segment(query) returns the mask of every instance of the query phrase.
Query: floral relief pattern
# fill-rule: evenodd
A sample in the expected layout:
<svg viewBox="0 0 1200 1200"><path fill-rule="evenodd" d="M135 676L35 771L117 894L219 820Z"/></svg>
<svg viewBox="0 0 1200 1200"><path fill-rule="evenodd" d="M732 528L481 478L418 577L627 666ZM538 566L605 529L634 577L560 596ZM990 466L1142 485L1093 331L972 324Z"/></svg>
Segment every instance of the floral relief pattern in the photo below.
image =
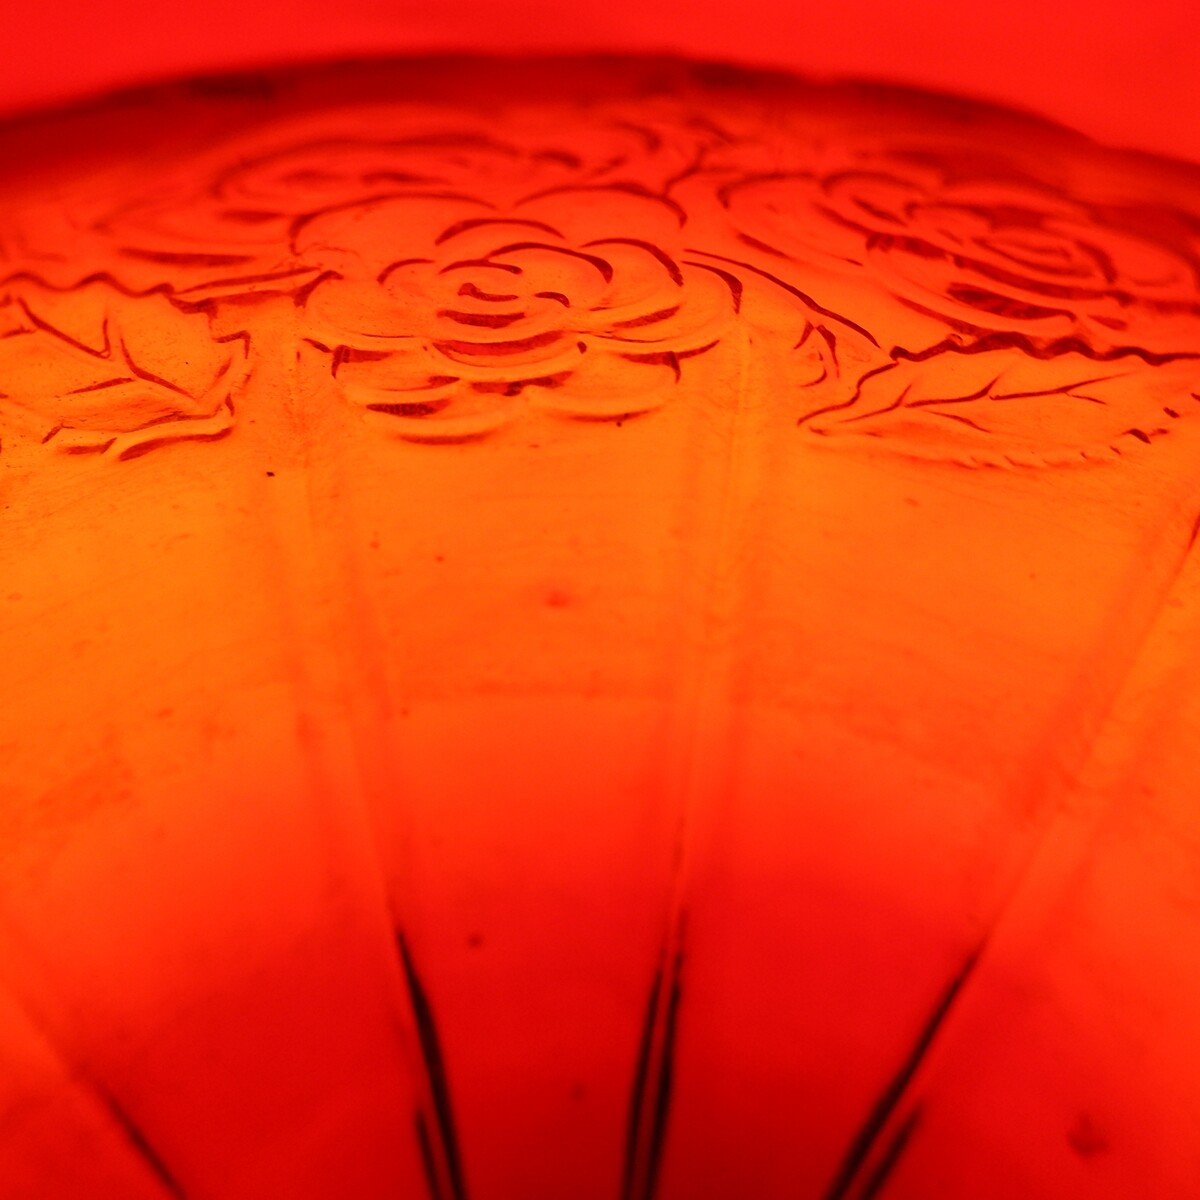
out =
<svg viewBox="0 0 1200 1200"><path fill-rule="evenodd" d="M586 158L554 142L508 143L453 124L422 130L419 113L392 110L378 115L395 133L356 133L345 124L277 143L240 156L224 149L206 179L193 163L182 179L95 216L75 256L110 263L105 275L117 295L154 298L188 315L237 312L252 330L254 304L289 295L300 311L302 339L325 354L327 370L349 402L388 418L390 431L412 440L443 441L479 436L515 418L529 403L573 417L618 419L663 405L681 378L686 361L712 350L737 312L740 294L726 272L684 254L685 211L669 195L671 180L692 174L719 133L707 125L628 120L606 111L588 129ZM42 263L38 278L69 292L71 276ZM358 112L350 123L363 131L368 114Z"/></svg>
<svg viewBox="0 0 1200 1200"><path fill-rule="evenodd" d="M525 402L582 417L624 416L656 408L668 399L688 360L712 350L736 314L736 295L722 275L681 252L678 215L659 199L601 187L581 193L547 196L500 213L485 203L428 197L406 197L346 207L305 220L293 238L298 256L323 268L305 305L311 338L335 355L334 370L349 396L373 410L395 414L399 431L421 439L481 432L516 414Z"/></svg>
<svg viewBox="0 0 1200 1200"><path fill-rule="evenodd" d="M6 238L0 377L7 422L70 448L96 447L128 457L160 425L180 436L216 436L230 426L263 305L294 305L298 345L344 401L401 439L437 442L477 439L535 410L575 419L618 420L662 407L736 329L785 384L780 398L801 434L973 465L1029 465L1116 456L1165 434L1200 401L1200 267L1195 218L1161 205L1080 199L1029 166L985 169L960 147L933 137L917 149L879 148L862 131L813 137L813 119L794 128L773 118L655 96L642 101L529 107L486 124L477 113L410 103L319 113L184 157L146 189L72 198L69 210L41 223L55 238L41 247L16 217ZM71 363L54 391L40 355ZM142 325L168 333L136 341Z"/></svg>
<svg viewBox="0 0 1200 1200"><path fill-rule="evenodd" d="M556 114L544 131L529 112L510 119L515 130L530 127L523 142L483 133L460 113L442 114L407 106L355 112L253 135L245 144L224 145L148 193L93 214L93 252L102 255L116 246L122 279L138 290L161 284L168 266L172 293L194 304L212 298L290 292L311 279L315 264L299 255L293 239L298 226L318 216L398 200L458 202L465 218L475 206L504 210L534 198L598 189L644 197L665 196L672 179L694 167L717 136L713 132L622 120L606 111L585 122L578 113ZM587 154L568 147L584 142Z"/></svg>
<svg viewBox="0 0 1200 1200"><path fill-rule="evenodd" d="M890 356L864 373L852 397L805 414L814 432L903 437L909 450L935 454L951 440L961 461L991 462L1105 456L1164 434L1194 401L1200 355L1200 257L1190 236L1192 221L1165 209L1084 203L1032 178L970 169L950 156L931 150L910 157L864 154L864 163L826 171L763 173L725 181L720 198L742 236L772 261L789 260L851 279L868 279L889 298L873 306L872 332Z"/></svg>

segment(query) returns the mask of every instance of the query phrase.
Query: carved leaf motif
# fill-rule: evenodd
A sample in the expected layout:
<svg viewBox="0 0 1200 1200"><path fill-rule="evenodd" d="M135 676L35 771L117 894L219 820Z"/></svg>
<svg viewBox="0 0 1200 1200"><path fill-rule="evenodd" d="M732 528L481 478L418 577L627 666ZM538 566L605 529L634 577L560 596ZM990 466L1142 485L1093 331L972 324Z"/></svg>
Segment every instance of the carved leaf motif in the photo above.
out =
<svg viewBox="0 0 1200 1200"><path fill-rule="evenodd" d="M0 412L5 426L56 449L72 452L104 452L119 458L130 457L160 443L191 438L213 439L227 433L233 421L231 393L246 373L246 339L241 336L214 338L207 315L182 312L162 296L130 297L101 282L62 292L21 280L0 299Z"/></svg>
<svg viewBox="0 0 1200 1200"><path fill-rule="evenodd" d="M865 373L850 398L804 415L799 424L810 432L837 440L865 438L915 457L951 460L968 465L1048 465L1122 456L1168 434L1172 425L1200 404L1193 392L1200 375L1200 357L1157 366L1132 356L1102 361L1077 353L1064 353L1047 360L1034 359L1016 347L972 353L963 348L946 350L927 359L893 361Z"/></svg>

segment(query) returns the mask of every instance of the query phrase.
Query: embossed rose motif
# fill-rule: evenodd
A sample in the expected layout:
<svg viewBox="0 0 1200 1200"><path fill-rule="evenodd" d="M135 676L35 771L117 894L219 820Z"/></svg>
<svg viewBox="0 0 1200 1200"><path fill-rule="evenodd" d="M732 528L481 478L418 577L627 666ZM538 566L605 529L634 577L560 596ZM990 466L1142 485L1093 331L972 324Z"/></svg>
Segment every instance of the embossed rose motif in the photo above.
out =
<svg viewBox="0 0 1200 1200"><path fill-rule="evenodd" d="M1200 319L1200 266L1167 214L1087 206L1029 178L992 178L961 182L910 164L890 163L817 175L802 174L753 177L725 187L723 195L741 228L798 255L868 269L903 301L967 333L1011 332L1026 335L1049 347L1072 340L1099 354L1132 344L1157 355L1180 349L1179 320Z"/></svg>
<svg viewBox="0 0 1200 1200"><path fill-rule="evenodd" d="M668 200L615 187L566 189L503 209L466 196L414 195L348 204L302 219L291 233L295 257L322 272L303 296L308 338L330 355L332 372L349 398L372 412L388 415L394 431L408 438L446 440L485 434L530 405L581 418L618 418L647 411L665 403L684 374L686 361L714 350L737 310L738 296L727 275L680 248L681 215Z"/></svg>
<svg viewBox="0 0 1200 1200"><path fill-rule="evenodd" d="M1133 344L1156 355L1174 350L1172 317L1200 315L1200 268L1179 245L1162 240L1163 228L1137 229L1135 214L1110 214L1063 197L1028 180L990 180L972 183L934 182L859 170L824 180L821 208L836 222L864 236L866 257L888 286L912 303L973 330L1021 332L1040 339L1074 339L1100 354Z"/></svg>
<svg viewBox="0 0 1200 1200"><path fill-rule="evenodd" d="M716 135L705 128L686 129L648 103L643 111L605 111L567 137L560 114L536 108L511 116L505 136L496 136L474 115L413 105L368 107L338 113L324 121L302 120L292 129L285 124L218 148L206 159L188 159L176 175L168 171L145 187L141 179L133 197L115 205L99 202L89 222L76 218L58 237L77 237L76 256L117 254L116 274L133 290L166 286L181 299L200 304L213 297L252 296L289 291L307 282L309 265L292 253L292 234L297 221L347 205L442 195L483 198L502 205L516 204L533 195L584 186L615 187L631 194L663 194L668 183L699 161ZM54 273L54 256L36 269Z"/></svg>

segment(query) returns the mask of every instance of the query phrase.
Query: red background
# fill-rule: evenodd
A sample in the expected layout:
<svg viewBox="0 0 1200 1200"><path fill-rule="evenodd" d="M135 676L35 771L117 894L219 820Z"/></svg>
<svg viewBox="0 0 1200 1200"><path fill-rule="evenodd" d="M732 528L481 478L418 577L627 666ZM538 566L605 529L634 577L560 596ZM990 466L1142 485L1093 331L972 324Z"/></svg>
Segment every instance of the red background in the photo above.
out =
<svg viewBox="0 0 1200 1200"><path fill-rule="evenodd" d="M598 0L519 0L515 5L488 0L291 0L172 0L46 0L41 4L10 5L0 54L0 110L12 110L126 83L278 60L443 49L519 51L607 49L661 51L795 68L807 73L872 76L1022 105L1109 141L1200 161L1200 89L1195 48L1200 41L1200 7L1183 0L965 0L915 0L907 4L865 0L657 0L611 4Z"/></svg>

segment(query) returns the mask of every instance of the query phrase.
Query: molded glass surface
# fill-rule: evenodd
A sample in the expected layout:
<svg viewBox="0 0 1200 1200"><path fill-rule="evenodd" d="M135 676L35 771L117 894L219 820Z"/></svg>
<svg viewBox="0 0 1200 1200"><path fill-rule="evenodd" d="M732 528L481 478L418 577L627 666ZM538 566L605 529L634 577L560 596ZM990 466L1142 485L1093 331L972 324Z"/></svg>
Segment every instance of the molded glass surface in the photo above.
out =
<svg viewBox="0 0 1200 1200"><path fill-rule="evenodd" d="M1197 906L1200 589L1200 176L1194 167L1114 152L1035 119L950 99L650 60L417 60L178 84L4 127L0 149L0 1200L216 1200L432 1197L436 1200L957 1200L1188 1200L1200 1187Z"/></svg>

